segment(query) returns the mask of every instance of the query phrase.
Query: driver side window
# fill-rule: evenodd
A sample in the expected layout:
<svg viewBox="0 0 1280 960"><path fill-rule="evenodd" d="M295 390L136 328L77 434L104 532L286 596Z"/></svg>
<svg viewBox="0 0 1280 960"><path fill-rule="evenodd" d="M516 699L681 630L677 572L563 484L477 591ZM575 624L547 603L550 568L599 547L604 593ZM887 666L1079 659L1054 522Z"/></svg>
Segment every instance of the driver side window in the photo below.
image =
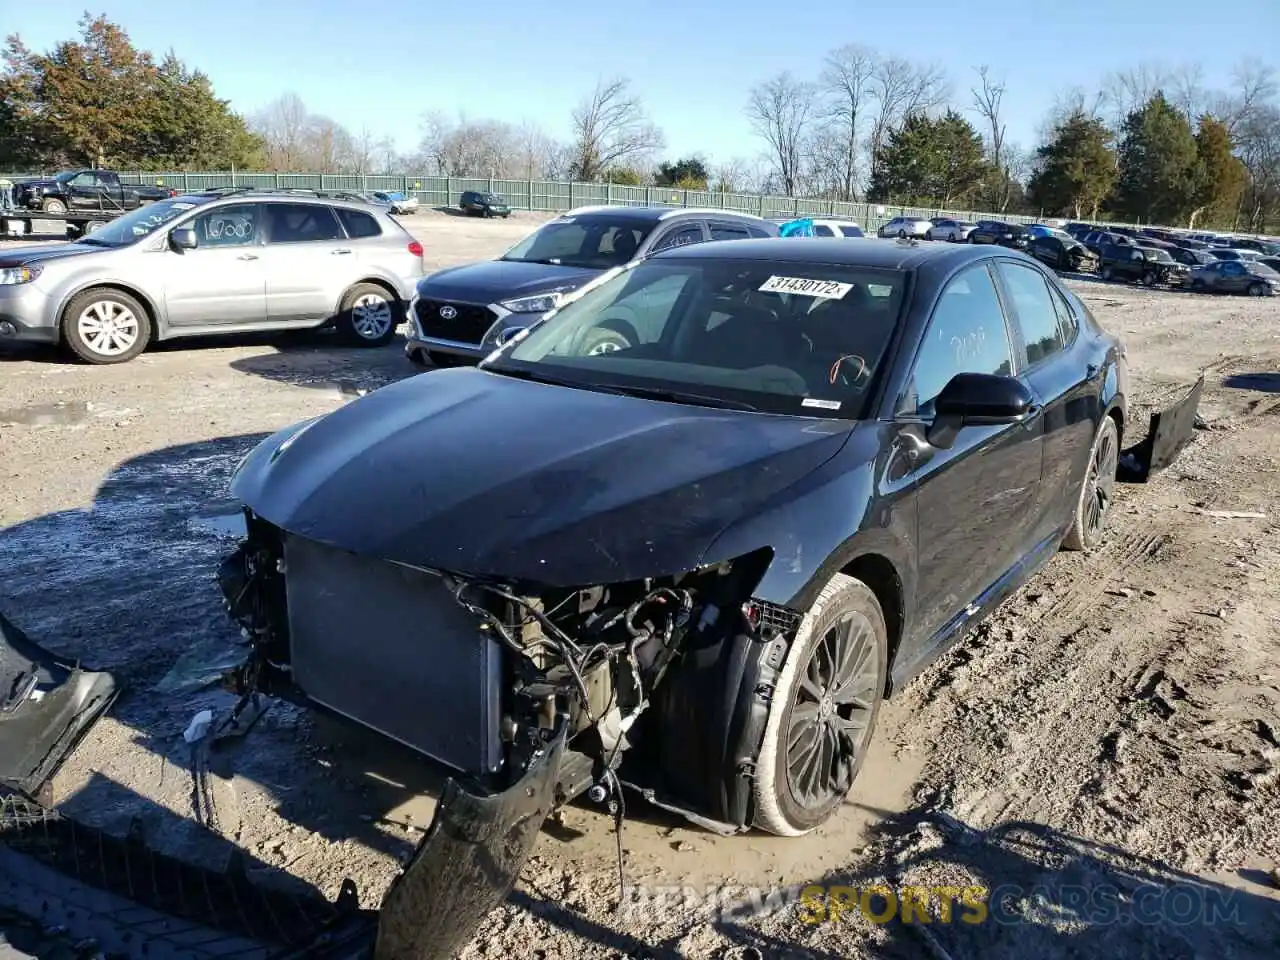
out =
<svg viewBox="0 0 1280 960"><path fill-rule="evenodd" d="M897 405L899 416L929 416L932 402L951 378L960 373L979 373L1009 375L1013 372L1011 346L1003 310L987 266L979 264L963 271L949 282L937 302L917 354L912 375Z"/></svg>
<svg viewBox="0 0 1280 960"><path fill-rule="evenodd" d="M258 243L259 235L257 219L258 209L256 204L237 204L220 207L196 218L191 224L197 236L197 248L248 246Z"/></svg>

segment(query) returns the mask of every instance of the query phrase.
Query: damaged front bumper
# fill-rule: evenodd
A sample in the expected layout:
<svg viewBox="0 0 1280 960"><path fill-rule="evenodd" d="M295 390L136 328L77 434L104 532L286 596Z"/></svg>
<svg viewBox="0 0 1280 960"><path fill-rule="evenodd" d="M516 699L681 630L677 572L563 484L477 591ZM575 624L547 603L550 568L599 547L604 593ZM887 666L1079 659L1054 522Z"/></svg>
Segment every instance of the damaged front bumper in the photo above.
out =
<svg viewBox="0 0 1280 960"><path fill-rule="evenodd" d="M520 777L499 793L478 794L449 779L427 833L377 911L359 910L354 886L348 881L335 901L272 890L249 881L238 850L224 871L210 871L152 851L138 830L119 838L69 820L35 798L78 740L113 701L118 687L109 673L82 670L42 649L0 614L0 680L5 697L0 710L0 914L15 913L47 929L57 929L79 941L93 940L102 953L153 958L233 956L278 960L307 957L337 960L447 960L465 945L487 913L508 896L552 806L568 733L567 717L560 717L554 733L533 751Z"/></svg>

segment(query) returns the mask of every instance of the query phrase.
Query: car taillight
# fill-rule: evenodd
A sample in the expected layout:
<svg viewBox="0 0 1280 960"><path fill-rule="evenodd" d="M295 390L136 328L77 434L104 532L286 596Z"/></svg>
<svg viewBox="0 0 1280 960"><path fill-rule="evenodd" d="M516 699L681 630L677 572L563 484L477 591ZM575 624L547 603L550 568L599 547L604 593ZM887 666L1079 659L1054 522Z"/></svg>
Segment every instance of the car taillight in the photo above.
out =
<svg viewBox="0 0 1280 960"><path fill-rule="evenodd" d="M424 254L424 249L420 242L413 240L408 245L408 250L413 256L422 257Z"/></svg>

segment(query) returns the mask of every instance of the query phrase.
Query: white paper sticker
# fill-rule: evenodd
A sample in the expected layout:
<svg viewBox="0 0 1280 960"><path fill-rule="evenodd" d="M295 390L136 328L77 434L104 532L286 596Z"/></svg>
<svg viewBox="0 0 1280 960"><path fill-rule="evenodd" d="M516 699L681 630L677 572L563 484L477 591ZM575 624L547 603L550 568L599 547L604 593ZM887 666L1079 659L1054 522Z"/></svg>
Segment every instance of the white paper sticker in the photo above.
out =
<svg viewBox="0 0 1280 960"><path fill-rule="evenodd" d="M806 407L825 409L832 410L837 410L841 408L843 402L837 401L806 397L802 399L801 406Z"/></svg>
<svg viewBox="0 0 1280 960"><path fill-rule="evenodd" d="M778 276L772 276L758 289L762 292L773 292L794 294L826 299L841 299L852 289L853 284L809 278Z"/></svg>

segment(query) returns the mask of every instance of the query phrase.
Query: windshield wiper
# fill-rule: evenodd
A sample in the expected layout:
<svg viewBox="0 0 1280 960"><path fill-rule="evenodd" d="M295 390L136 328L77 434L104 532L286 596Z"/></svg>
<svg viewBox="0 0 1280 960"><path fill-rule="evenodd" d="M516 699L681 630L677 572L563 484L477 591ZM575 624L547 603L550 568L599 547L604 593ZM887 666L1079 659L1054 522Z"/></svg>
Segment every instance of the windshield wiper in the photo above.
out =
<svg viewBox="0 0 1280 960"><path fill-rule="evenodd" d="M507 257L503 256L500 260L508 262L514 262L547 265L562 265L560 258L529 258Z"/></svg>
<svg viewBox="0 0 1280 960"><path fill-rule="evenodd" d="M623 396L634 396L723 409L756 412L758 408L749 403L700 393L665 388L625 385L587 381L572 381L549 376L541 372L525 368L486 366L483 369L506 376L553 385Z"/></svg>
<svg viewBox="0 0 1280 960"><path fill-rule="evenodd" d="M666 388L610 384L603 385L593 384L594 388L630 395L666 401L724 409L751 412L758 411L757 407L749 403L711 395Z"/></svg>

